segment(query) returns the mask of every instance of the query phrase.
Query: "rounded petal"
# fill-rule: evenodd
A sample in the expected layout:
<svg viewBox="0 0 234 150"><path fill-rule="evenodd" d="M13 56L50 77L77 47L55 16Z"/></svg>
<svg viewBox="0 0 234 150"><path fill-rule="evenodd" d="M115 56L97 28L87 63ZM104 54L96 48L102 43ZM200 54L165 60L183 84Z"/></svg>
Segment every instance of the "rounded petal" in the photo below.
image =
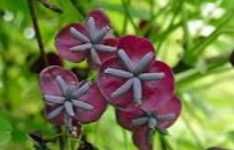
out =
<svg viewBox="0 0 234 150"><path fill-rule="evenodd" d="M144 111L140 109L137 107L130 107L132 108L124 109L125 110L120 109L116 109L116 116L118 124L124 128L129 130L133 130L136 129L136 125L135 127L132 123L133 119L143 116L144 116Z"/></svg>
<svg viewBox="0 0 234 150"><path fill-rule="evenodd" d="M70 49L70 48L78 45L82 42L77 39L75 39L72 35L70 31L70 28L73 27L82 33L86 35L86 31L82 24L76 23L78 24L71 24L64 27L56 36L55 44L57 49L58 49L59 55L65 59L66 59L73 62L79 62L83 60L86 53L84 52L72 52Z"/></svg>
<svg viewBox="0 0 234 150"><path fill-rule="evenodd" d="M105 74L104 71L106 68L111 67L109 68L121 69L122 67L121 63L118 58L115 57L108 60L103 64L101 69L97 80L97 84L101 92L107 101L115 106L122 107L126 107L133 102L132 98L132 94L131 90L129 91L125 94L116 98L111 98L112 93L127 81L126 79L118 78Z"/></svg>
<svg viewBox="0 0 234 150"><path fill-rule="evenodd" d="M180 100L176 97L172 97L171 99L158 108L157 113L158 115L162 115L175 114L174 119L166 121L161 122L159 125L159 127L164 129L169 127L176 121L179 116L181 112L182 107L181 104Z"/></svg>
<svg viewBox="0 0 234 150"><path fill-rule="evenodd" d="M150 73L160 73L160 72L164 73L164 77L162 79L149 81L144 81L143 84L143 89L144 93L143 93L147 102L145 102L143 107L154 107L159 105L159 103L163 102L168 99L174 95L175 86L174 79L174 75L172 69L166 64L160 61L153 61L151 65L147 71L145 72Z"/></svg>
<svg viewBox="0 0 234 150"><path fill-rule="evenodd" d="M159 100L162 101L156 105L149 105L152 103L150 102L146 105L142 105L141 109L142 108L144 111L155 112L153 113L157 116L158 115L162 116L167 115L174 115L173 118L165 121L161 121L159 125L159 128L165 129L172 125L177 119L179 116L181 112L181 104L180 100L175 96L173 96L171 97L163 100Z"/></svg>
<svg viewBox="0 0 234 150"><path fill-rule="evenodd" d="M127 36L126 36L119 38L118 48L120 49L124 49L127 54L133 62L137 62L145 55L150 52L153 52L154 54L154 48L152 44L148 39L141 37L134 36L130 35L129 35Z"/></svg>
<svg viewBox="0 0 234 150"><path fill-rule="evenodd" d="M46 67L46 63L45 65L44 60L42 56L37 57L35 60L32 61L32 62L29 67L30 67L30 71L35 73L39 73ZM50 53L46 53L46 55L48 62L49 65L54 65L63 66L63 60L56 54L52 52L48 52Z"/></svg>
<svg viewBox="0 0 234 150"><path fill-rule="evenodd" d="M93 109L91 110L85 110L78 107L76 107L76 117L75 115L76 120L80 122L81 123L88 123L96 121L100 118L106 109L107 105L107 104L104 98L95 84L93 84L89 89L86 94L79 98L81 100L93 106Z"/></svg>
<svg viewBox="0 0 234 150"><path fill-rule="evenodd" d="M78 80L75 74L68 70L66 70L63 68L59 66L50 66L46 68L42 70L42 71L40 74L40 87L42 91L43 94L45 94L57 96L62 96L63 93L62 92L59 86L57 80L56 82L56 77L58 76L62 77L64 81L68 84L74 84L74 85L78 84Z"/></svg>
<svg viewBox="0 0 234 150"><path fill-rule="evenodd" d="M90 12L89 12L88 16L91 17L93 17L95 20L96 25L100 28L105 26L108 25L108 26L110 25L110 21L106 14L100 9L96 9L94 10Z"/></svg>
<svg viewBox="0 0 234 150"><path fill-rule="evenodd" d="M138 147L139 150L153 150L152 139L152 134L153 134L151 130L149 128L146 127L138 129L133 132L133 136L132 136L134 144Z"/></svg>

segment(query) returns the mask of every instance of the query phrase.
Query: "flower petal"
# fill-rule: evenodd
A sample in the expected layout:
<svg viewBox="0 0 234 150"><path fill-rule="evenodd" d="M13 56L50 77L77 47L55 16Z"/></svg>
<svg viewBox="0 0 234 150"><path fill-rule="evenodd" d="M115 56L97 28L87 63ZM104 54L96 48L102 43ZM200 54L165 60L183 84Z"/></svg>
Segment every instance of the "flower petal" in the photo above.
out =
<svg viewBox="0 0 234 150"><path fill-rule="evenodd" d="M93 17L95 20L96 25L100 28L106 26L106 25L110 25L110 23L109 19L104 12L100 9L97 9L92 11L90 12L89 12L88 16L91 17Z"/></svg>
<svg viewBox="0 0 234 150"><path fill-rule="evenodd" d="M132 98L133 98L132 91L133 90L130 90L124 94L118 97L114 98L112 98L112 94L128 80L129 79L116 77L105 73L104 74L104 70L105 70L108 68L123 69L122 65L117 56L106 61L105 62L102 66L101 71L100 69L99 75L97 80L97 84L101 92L106 99L107 101L116 106L122 107L126 107L130 104L133 103Z"/></svg>
<svg viewBox="0 0 234 150"><path fill-rule="evenodd" d="M130 36L126 36L119 38L118 48L120 49L124 49L127 54L134 63L137 63L140 59L148 53L151 52L155 53L154 52L154 48L150 41L148 41L148 39L141 37L140 37L129 35Z"/></svg>
<svg viewBox="0 0 234 150"><path fill-rule="evenodd" d="M42 91L43 94L48 95L58 96L62 96L63 93L62 92L56 79L58 76L62 78L66 83L67 84L74 84L74 85L78 84L78 80L74 73L71 72L62 68L63 67L55 66L50 66L46 68L42 70L42 71L40 74L40 87Z"/></svg>
<svg viewBox="0 0 234 150"><path fill-rule="evenodd" d="M145 102L143 107L155 107L160 103L168 99L174 95L175 85L174 80L174 76L172 70L169 66L164 63L160 61L153 61L148 70L145 71L148 73L164 73L163 77L161 79L157 80L143 81L143 94L147 102Z"/></svg>
<svg viewBox="0 0 234 150"><path fill-rule="evenodd" d="M139 150L153 150L152 139L152 132L149 128L146 127L138 129L133 132L133 136L132 136L134 144L138 147Z"/></svg>
<svg viewBox="0 0 234 150"><path fill-rule="evenodd" d="M104 112L106 108L107 104L104 98L95 84L93 84L89 89L86 94L80 97L79 100L84 102L93 106L93 109L89 110L80 108L81 107L76 107L76 117L75 115L76 120L80 122L81 123L88 123L93 122L98 120Z"/></svg>
<svg viewBox="0 0 234 150"><path fill-rule="evenodd" d="M143 110L142 110L137 107L129 107L129 108L124 110L120 109L116 109L116 116L118 124L124 128L129 130L133 130L132 131L137 128L141 128L141 126L137 126L135 125L133 120L135 119L144 117L144 113L145 114Z"/></svg>
<svg viewBox="0 0 234 150"><path fill-rule="evenodd" d="M170 126L176 121L179 116L181 112L181 104L180 100L176 97L172 97L172 98L158 108L155 108L158 110L154 111L158 114L157 115L168 117L166 116L170 115L170 116L174 115L174 118L170 119L165 119L165 121L160 122L159 127L160 128L164 129L169 127Z"/></svg>
<svg viewBox="0 0 234 150"><path fill-rule="evenodd" d="M39 74L46 66L45 61L44 63L44 58L42 56L38 56L38 57L34 59L34 58L32 59L31 57L33 56L29 56L29 61L27 62L30 62L29 67L31 68L29 68L31 72ZM46 55L48 62L49 65L54 65L63 66L63 61L58 55L53 52L50 52L46 53Z"/></svg>
<svg viewBox="0 0 234 150"><path fill-rule="evenodd" d="M58 49L59 54L65 59L69 60L73 62L79 62L83 60L86 53L84 52L79 52L71 51L70 48L80 45L83 41L79 40L72 35L71 30L71 29L75 29L81 33L82 33L85 35L87 35L85 28L84 29L83 25L76 23L78 24L71 24L64 27L56 36L55 44L57 49Z"/></svg>

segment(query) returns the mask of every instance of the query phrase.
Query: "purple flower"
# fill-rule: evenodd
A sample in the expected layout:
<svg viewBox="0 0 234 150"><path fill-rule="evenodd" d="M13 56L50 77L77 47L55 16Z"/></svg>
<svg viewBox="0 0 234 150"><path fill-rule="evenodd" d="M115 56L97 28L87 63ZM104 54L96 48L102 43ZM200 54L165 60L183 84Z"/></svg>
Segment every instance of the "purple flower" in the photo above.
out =
<svg viewBox="0 0 234 150"><path fill-rule="evenodd" d="M177 97L172 97L168 99L164 99L156 100L160 101L156 107L155 106L147 107L130 107L126 110L122 110L120 109L116 110L117 119L119 124L124 128L129 130L133 132L133 140L135 145L141 150L152 150L152 142L151 137L155 131L165 132L167 128L171 126L173 124L180 114L181 110L181 103ZM150 103L149 100L148 103Z"/></svg>
<svg viewBox="0 0 234 150"><path fill-rule="evenodd" d="M106 103L103 97L99 91L96 85L89 82L82 82L84 81L79 82L76 76L70 71L64 69L58 66L51 66L44 69L40 74L40 85L45 102L46 110L46 116L49 120L55 124L60 125L64 124L68 126L72 126L74 124L81 124L93 122L98 120L106 109Z"/></svg>
<svg viewBox="0 0 234 150"><path fill-rule="evenodd" d="M94 66L100 66L102 63L104 61L115 54L116 48L117 39L113 37L109 23L109 20L105 14L100 10L95 10L90 12L89 16L84 24L78 23L71 24L66 26L57 34L56 39L56 46L60 55L64 58L73 62L79 62L86 59Z"/></svg>
<svg viewBox="0 0 234 150"><path fill-rule="evenodd" d="M151 105L157 105L157 101L164 98L173 96L174 90L174 77L171 68L164 63L155 59L154 53L154 49L151 43L147 39L139 37L133 36L126 36L119 39L117 57L106 60L101 68L97 82L99 88L102 93L108 101L115 106L125 108L132 104L145 105L144 101L152 101Z"/></svg>

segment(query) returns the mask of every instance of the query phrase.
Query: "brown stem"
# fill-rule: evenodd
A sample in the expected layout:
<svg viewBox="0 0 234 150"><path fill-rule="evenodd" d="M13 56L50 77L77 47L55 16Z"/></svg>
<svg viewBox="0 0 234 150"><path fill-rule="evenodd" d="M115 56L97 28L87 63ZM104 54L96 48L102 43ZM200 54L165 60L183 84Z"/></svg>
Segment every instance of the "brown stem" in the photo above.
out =
<svg viewBox="0 0 234 150"><path fill-rule="evenodd" d="M30 13L34 29L35 30L37 43L40 51L40 55L43 57L44 63L47 67L48 65L48 61L46 56L44 47L43 42L41 36L40 29L38 25L38 22L35 10L34 4L34 0L27 0Z"/></svg>
<svg viewBox="0 0 234 150"><path fill-rule="evenodd" d="M63 10L55 5L51 3L48 2L48 0L36 0L39 2L45 7L57 13L63 13Z"/></svg>

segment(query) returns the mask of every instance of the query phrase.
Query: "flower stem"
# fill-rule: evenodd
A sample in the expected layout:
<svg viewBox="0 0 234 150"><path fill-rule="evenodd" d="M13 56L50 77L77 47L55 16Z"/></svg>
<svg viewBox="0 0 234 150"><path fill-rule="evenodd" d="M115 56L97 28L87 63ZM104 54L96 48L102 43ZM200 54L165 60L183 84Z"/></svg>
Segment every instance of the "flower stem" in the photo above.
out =
<svg viewBox="0 0 234 150"><path fill-rule="evenodd" d="M39 48L40 54L43 58L44 63L47 67L48 64L48 61L46 56L44 47L41 35L40 30L38 23L38 22L35 10L34 1L35 0L27 0L30 13L34 29L35 30L37 43Z"/></svg>
<svg viewBox="0 0 234 150"><path fill-rule="evenodd" d="M64 136L58 136L59 148L59 150L65 150L65 147ZM60 134L63 132L61 127L56 127L56 131L59 135Z"/></svg>

